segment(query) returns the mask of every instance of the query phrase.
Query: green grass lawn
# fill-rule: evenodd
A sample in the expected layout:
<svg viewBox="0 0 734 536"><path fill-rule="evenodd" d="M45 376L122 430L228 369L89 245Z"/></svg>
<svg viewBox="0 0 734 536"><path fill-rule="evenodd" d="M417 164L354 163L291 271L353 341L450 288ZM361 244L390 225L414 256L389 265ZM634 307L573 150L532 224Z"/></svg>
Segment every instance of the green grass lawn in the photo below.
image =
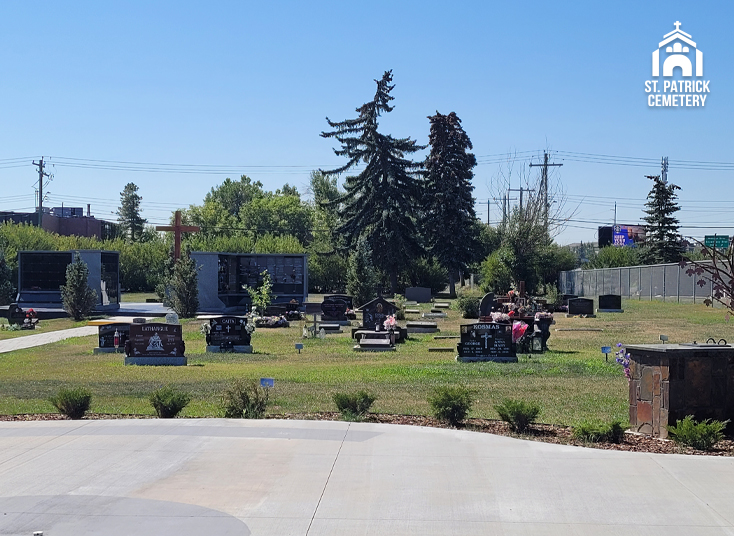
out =
<svg viewBox="0 0 734 536"><path fill-rule="evenodd" d="M64 318L44 320L39 321L35 330L27 330L9 331L5 329L8 325L7 319L0 318L0 340L9 339L24 336L55 331L77 327L86 326L87 321L77 322L70 318Z"/></svg>
<svg viewBox="0 0 734 536"><path fill-rule="evenodd" d="M207 354L197 320L184 324L189 367L124 367L122 355L92 355L96 337L75 338L44 347L0 354L0 414L47 412L56 411L47 400L61 386L87 386L93 393L92 412L154 414L147 397L154 389L169 383L192 394L193 399L182 416L222 416L218 403L221 393L235 378L256 379L267 376L276 379L269 413L333 411L332 395L338 391L368 390L378 396L372 411L405 414L430 414L426 396L438 385L463 384L475 390L478 397L470 416L498 418L492 406L506 397L524 398L541 404L541 422L570 425L585 419L627 419L627 382L611 356L607 363L599 348L622 343L655 343L662 332L670 337L670 342L703 341L709 337L734 341L734 324L726 321L724 311L697 305L630 301L623 302L624 314L606 314L594 319L567 319L558 314L549 344L551 351L542 355L520 356L518 364L456 363L453 353L428 353L428 347L455 346L456 340L434 340L432 334L414 336L394 352L374 353L352 351L353 342L347 333L303 341L301 337L303 323L293 323L289 329L258 329L253 335L254 354ZM438 321L443 335L456 335L463 320L451 309L448 319ZM605 331L554 331L558 328L600 328ZM302 341L305 347L299 355L293 346Z"/></svg>
<svg viewBox="0 0 734 536"><path fill-rule="evenodd" d="M146 299L153 299L158 300L158 296L153 292L123 292L121 296L121 302L144 303L146 302Z"/></svg>

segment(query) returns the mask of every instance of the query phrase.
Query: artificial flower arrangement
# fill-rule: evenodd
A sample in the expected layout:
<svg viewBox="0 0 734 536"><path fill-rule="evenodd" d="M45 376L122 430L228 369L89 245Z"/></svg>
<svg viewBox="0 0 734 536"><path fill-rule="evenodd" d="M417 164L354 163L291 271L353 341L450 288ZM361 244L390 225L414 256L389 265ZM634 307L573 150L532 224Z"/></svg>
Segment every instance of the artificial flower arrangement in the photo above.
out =
<svg viewBox="0 0 734 536"><path fill-rule="evenodd" d="M500 312L492 312L491 311L490 316L493 322L503 323L507 323L510 322L510 316L507 314Z"/></svg>
<svg viewBox="0 0 734 536"><path fill-rule="evenodd" d="M395 329L396 325L396 319L395 315L389 315L387 317L383 323L385 330L388 330Z"/></svg>
<svg viewBox="0 0 734 536"><path fill-rule="evenodd" d="M516 343L524 336L526 331L528 328L528 324L519 321L515 321L512 326L512 343Z"/></svg>

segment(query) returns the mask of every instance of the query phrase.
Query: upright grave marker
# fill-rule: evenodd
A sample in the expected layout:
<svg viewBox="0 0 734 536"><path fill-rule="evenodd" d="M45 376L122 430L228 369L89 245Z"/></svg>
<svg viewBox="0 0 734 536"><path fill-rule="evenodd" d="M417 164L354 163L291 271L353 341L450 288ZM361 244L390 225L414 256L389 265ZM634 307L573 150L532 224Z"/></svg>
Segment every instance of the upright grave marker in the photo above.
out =
<svg viewBox="0 0 734 536"><path fill-rule="evenodd" d="M130 327L130 337L125 346L125 365L165 365L184 366L188 363L185 354L185 346L182 335L182 325L153 323L147 324L132 323Z"/></svg>
<svg viewBox="0 0 734 536"><path fill-rule="evenodd" d="M609 295L600 295L598 298L598 302L599 306L597 312L605 313L618 312L624 312L621 305L621 295L607 294Z"/></svg>
<svg viewBox="0 0 734 536"><path fill-rule="evenodd" d="M517 362L516 345L512 340L512 325L489 322L482 322L460 326L460 341L457 345L458 354L457 361L465 362L484 361L509 362Z"/></svg>
<svg viewBox="0 0 734 536"><path fill-rule="evenodd" d="M243 316L220 316L209 319L209 332L206 336L207 352L233 351L239 353L252 353L251 338L251 332L249 328L247 318Z"/></svg>

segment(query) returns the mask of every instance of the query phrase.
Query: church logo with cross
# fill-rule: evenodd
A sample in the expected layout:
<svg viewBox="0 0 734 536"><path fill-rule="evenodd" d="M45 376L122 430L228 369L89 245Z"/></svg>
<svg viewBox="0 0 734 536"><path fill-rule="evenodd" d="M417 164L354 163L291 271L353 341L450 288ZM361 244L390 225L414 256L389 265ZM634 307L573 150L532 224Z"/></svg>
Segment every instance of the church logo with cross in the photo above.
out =
<svg viewBox="0 0 734 536"><path fill-rule="evenodd" d="M703 53L698 47L691 34L681 30L681 22L676 20L674 30L664 35L657 48L652 53L652 79L645 82L645 91L648 95L648 106L679 107L703 107L708 96L710 80L702 80L704 71Z"/></svg>

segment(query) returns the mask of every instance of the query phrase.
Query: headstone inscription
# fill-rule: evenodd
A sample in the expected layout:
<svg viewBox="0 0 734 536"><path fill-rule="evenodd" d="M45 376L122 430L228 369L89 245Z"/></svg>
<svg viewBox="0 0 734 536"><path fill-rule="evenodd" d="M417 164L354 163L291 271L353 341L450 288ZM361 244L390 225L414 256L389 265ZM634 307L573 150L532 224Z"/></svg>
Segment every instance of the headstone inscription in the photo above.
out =
<svg viewBox="0 0 734 536"><path fill-rule="evenodd" d="M321 304L321 318L325 321L347 321L346 312L348 308L348 304L344 300L332 298L326 298Z"/></svg>
<svg viewBox="0 0 734 536"><path fill-rule="evenodd" d="M383 330L384 328L383 324L387 317L396 314L397 310L397 307L383 298L377 298L361 306L360 309L363 314L362 329L375 330L376 326L379 325L379 330Z"/></svg>
<svg viewBox="0 0 734 536"><path fill-rule="evenodd" d="M185 346L182 335L182 325L156 323L140 324L130 324L130 332L129 339L125 345L125 364L146 365L186 365Z"/></svg>
<svg viewBox="0 0 734 536"><path fill-rule="evenodd" d="M488 322L463 325L460 326L460 341L457 345L458 355L456 359L463 362L484 361L511 362L517 362L516 345L512 341L512 325Z"/></svg>
<svg viewBox="0 0 734 536"><path fill-rule="evenodd" d="M607 294L609 295L600 295L598 299L599 306L598 309L601 312L623 312L621 304L621 295Z"/></svg>
<svg viewBox="0 0 734 536"><path fill-rule="evenodd" d="M574 298L568 300L568 315L594 315L594 300L586 298Z"/></svg>
<svg viewBox="0 0 734 536"><path fill-rule="evenodd" d="M247 318L238 316L222 316L209 319L209 332L206 337L207 347L207 351L214 352L224 349L244 353L251 353L252 349L250 345L251 341L251 334L247 328Z"/></svg>
<svg viewBox="0 0 734 536"><path fill-rule="evenodd" d="M98 349L95 349L95 353L100 353L113 352L117 350L123 351L126 342L129 338L130 328L130 323L116 323L112 324L99 325L98 329L99 339L99 345ZM115 344L115 334L117 334L117 344Z"/></svg>

